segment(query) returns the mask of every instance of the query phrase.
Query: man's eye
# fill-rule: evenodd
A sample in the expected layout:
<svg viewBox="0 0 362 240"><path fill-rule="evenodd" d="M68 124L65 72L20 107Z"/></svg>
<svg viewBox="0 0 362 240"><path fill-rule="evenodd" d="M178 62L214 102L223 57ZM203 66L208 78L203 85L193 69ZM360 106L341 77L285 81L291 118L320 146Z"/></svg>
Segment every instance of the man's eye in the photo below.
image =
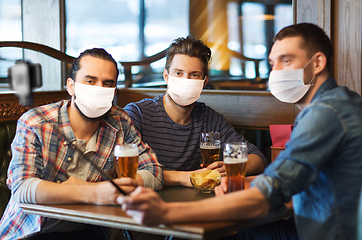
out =
<svg viewBox="0 0 362 240"><path fill-rule="evenodd" d="M112 83L104 83L104 86L107 87L114 87L114 84Z"/></svg>
<svg viewBox="0 0 362 240"><path fill-rule="evenodd" d="M289 64L290 62L290 60L284 60L284 64Z"/></svg>
<svg viewBox="0 0 362 240"><path fill-rule="evenodd" d="M193 74L192 76L194 77L192 78L201 79L201 76L198 74Z"/></svg>

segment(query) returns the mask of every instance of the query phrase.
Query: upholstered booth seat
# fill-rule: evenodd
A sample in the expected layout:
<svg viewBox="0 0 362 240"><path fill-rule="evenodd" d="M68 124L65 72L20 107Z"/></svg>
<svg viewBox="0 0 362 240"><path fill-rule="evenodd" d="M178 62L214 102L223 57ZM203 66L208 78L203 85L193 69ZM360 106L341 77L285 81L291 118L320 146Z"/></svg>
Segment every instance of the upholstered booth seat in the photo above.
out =
<svg viewBox="0 0 362 240"><path fill-rule="evenodd" d="M16 121L10 121L6 122L1 122L0 125L0 217L2 216L8 202L10 198L10 191L8 188L6 184L7 172L10 160L11 160L11 150L10 146L15 134L16 128Z"/></svg>

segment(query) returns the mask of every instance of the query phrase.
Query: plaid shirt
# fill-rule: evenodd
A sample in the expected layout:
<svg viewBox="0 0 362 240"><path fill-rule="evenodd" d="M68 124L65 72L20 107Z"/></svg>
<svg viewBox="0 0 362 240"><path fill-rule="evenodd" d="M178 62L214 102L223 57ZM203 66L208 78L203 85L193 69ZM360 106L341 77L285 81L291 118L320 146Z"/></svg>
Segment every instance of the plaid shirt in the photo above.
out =
<svg viewBox="0 0 362 240"><path fill-rule="evenodd" d="M18 120L17 127L17 131L12 144L12 152L13 156L9 166L7 183L13 194L15 193L23 181L30 177L35 177L54 182L58 181L62 182L67 179L66 173L70 160L74 153L71 143L76 140L70 124L67 108L69 101L65 100L59 102L35 108L27 112ZM113 106L110 112L105 119L101 122L97 143L97 150L92 159L96 164L111 175L116 176L113 152L114 144L129 143L134 143L138 144L140 153L138 170L149 170L157 179L163 183L163 174L161 165L158 162L156 156L151 148L147 144L142 142L139 134L135 129L127 113L119 107ZM35 232L40 231L42 220L41 216L25 214L12 197L9 202L0 223L0 239L17 239ZM88 173L87 181L92 182L96 182L105 180L95 168L91 166Z"/></svg>

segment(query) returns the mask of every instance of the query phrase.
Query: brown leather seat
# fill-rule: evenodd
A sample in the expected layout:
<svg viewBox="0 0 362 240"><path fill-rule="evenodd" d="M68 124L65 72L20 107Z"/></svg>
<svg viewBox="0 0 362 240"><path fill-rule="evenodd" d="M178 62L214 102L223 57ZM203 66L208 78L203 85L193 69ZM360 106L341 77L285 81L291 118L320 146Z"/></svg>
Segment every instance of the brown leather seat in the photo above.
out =
<svg viewBox="0 0 362 240"><path fill-rule="evenodd" d="M0 217L2 216L5 209L10 198L10 191L7 186L6 183L8 166L11 159L11 150L10 146L13 139L15 135L16 129L16 121L9 121L0 123Z"/></svg>

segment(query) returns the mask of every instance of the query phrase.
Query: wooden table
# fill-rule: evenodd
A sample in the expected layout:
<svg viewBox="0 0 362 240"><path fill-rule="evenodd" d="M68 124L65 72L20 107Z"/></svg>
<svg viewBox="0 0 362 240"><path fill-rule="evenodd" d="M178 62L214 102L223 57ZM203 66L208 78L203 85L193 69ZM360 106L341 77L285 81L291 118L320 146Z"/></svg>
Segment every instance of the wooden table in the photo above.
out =
<svg viewBox="0 0 362 240"><path fill-rule="evenodd" d="M288 207L280 212L271 214L264 218L239 221L221 222L208 222L184 224L177 224L169 226L162 225L155 227L150 227L136 224L133 219L127 216L120 206L102 206L86 204L56 205L20 204L20 206L27 214L36 214L41 216L70 221L91 224L95 225L122 229L160 235L189 239L215 239L233 234L236 230L240 230L261 225L283 219L293 216L293 211L292 207ZM158 193L166 202L179 201L184 201L199 200L214 196L213 193L207 194L201 193L196 189L180 187L167 187Z"/></svg>

